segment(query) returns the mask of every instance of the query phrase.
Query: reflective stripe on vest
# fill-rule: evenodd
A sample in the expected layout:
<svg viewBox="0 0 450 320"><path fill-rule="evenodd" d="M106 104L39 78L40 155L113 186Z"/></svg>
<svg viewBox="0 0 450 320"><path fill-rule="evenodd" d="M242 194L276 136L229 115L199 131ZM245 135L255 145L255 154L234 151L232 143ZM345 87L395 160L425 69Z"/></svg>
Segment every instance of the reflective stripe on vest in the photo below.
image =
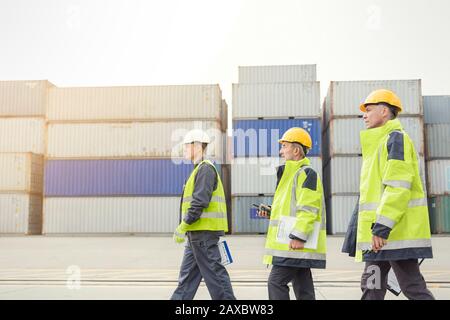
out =
<svg viewBox="0 0 450 320"><path fill-rule="evenodd" d="M415 240L404 240L392 241L388 241L386 245L383 246L381 250L406 249L404 248L416 248L431 247L431 239L419 239ZM362 250L364 251L368 250L372 250L372 243L368 242L360 242L357 246L358 250Z"/></svg>
<svg viewBox="0 0 450 320"><path fill-rule="evenodd" d="M265 254L268 255L287 258L304 259L322 260L326 260L326 254L317 253L311 252L304 252L292 250L290 251L279 250L273 249L269 249L265 248Z"/></svg>
<svg viewBox="0 0 450 320"><path fill-rule="evenodd" d="M427 206L427 198L420 198L416 199L413 199L408 202L408 207L410 208L423 206ZM379 203L374 203L367 203L359 204L359 211L376 211L378 207Z"/></svg>

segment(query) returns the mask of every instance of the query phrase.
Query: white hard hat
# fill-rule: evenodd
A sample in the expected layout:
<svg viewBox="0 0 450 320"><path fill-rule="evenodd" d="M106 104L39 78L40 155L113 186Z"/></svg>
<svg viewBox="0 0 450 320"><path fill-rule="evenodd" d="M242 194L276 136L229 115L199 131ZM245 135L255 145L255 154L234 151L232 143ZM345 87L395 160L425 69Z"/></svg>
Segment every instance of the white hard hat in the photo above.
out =
<svg viewBox="0 0 450 320"><path fill-rule="evenodd" d="M183 141L184 144L188 144L196 142L204 143L209 144L210 142L210 138L208 134L202 130L198 129L193 129L186 134Z"/></svg>

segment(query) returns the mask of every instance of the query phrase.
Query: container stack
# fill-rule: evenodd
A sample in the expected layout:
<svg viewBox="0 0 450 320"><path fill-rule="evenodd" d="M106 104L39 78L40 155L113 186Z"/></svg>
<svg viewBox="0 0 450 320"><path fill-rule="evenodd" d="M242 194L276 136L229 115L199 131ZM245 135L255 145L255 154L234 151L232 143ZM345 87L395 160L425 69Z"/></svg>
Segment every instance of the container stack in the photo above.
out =
<svg viewBox="0 0 450 320"><path fill-rule="evenodd" d="M431 229L432 233L450 233L450 96L423 96L424 109L425 131L427 146L427 169L430 221Z"/></svg>
<svg viewBox="0 0 450 320"><path fill-rule="evenodd" d="M46 80L40 81L0 81L0 212L0 234L40 234L42 226L43 162L43 155L45 151L45 116L48 91L53 85Z"/></svg>
<svg viewBox="0 0 450 320"><path fill-rule="evenodd" d="M219 85L187 85L180 86L118 87L96 88L54 88L49 92L48 121L48 147L45 169L44 234L136 233L170 233L177 226L180 216L180 198L184 182L194 167L183 159L182 139L190 129L203 129L211 136L212 142L208 148L207 156L220 166L224 160L223 136L226 126L223 116L226 106L221 96Z"/></svg>
<svg viewBox="0 0 450 320"><path fill-rule="evenodd" d="M293 66L271 66L239 67L239 84L233 84L233 141L232 146L233 158L231 162L232 226L233 233L266 233L268 225L268 220L258 218L252 204L271 204L276 186L276 167L282 164L279 154L280 145L278 141L286 130L292 127L302 127L310 132L313 142L313 147L308 156L312 162L312 166L321 174L322 170L321 149L320 88L319 84L316 80L316 65L295 65Z"/></svg>
<svg viewBox="0 0 450 320"><path fill-rule="evenodd" d="M419 156L422 177L424 177L424 141L423 112L420 80L386 80L384 81L335 81L331 82L323 105L324 119L323 127L324 183L327 208L327 229L329 234L337 234L346 232L350 218L357 201L359 192L359 180L362 162L360 140L360 131L365 129L359 106L373 90L384 88L394 91L401 99L404 109L399 118L404 128L414 143Z"/></svg>

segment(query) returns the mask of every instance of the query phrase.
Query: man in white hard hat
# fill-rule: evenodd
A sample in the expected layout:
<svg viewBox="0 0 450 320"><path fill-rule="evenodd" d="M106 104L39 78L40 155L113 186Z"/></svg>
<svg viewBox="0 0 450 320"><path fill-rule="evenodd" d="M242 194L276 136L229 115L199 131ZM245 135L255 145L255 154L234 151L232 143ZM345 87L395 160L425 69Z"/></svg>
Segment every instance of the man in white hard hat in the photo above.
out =
<svg viewBox="0 0 450 320"><path fill-rule="evenodd" d="M185 135L184 144L185 158L193 162L195 167L187 181L183 190L181 210L182 220L175 232L173 238L175 242L180 243L186 242L185 250L178 281L178 285L171 299L176 300L193 300L200 283L203 278L212 300L235 300L228 272L221 262L221 257L218 245L219 237L224 235L228 231L227 212L224 189L217 170L211 161L204 159L207 146L210 142L209 136L202 130L194 129Z"/></svg>

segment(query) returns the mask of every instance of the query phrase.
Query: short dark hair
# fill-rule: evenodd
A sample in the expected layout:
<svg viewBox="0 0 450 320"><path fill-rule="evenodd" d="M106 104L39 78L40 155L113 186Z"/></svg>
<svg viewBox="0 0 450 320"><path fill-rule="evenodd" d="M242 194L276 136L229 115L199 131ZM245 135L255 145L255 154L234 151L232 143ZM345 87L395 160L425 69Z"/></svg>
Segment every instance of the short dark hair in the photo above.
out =
<svg viewBox="0 0 450 320"><path fill-rule="evenodd" d="M398 110L397 108L392 106L388 106L389 109L391 113L392 117L392 119L395 119L396 118L398 114Z"/></svg>

